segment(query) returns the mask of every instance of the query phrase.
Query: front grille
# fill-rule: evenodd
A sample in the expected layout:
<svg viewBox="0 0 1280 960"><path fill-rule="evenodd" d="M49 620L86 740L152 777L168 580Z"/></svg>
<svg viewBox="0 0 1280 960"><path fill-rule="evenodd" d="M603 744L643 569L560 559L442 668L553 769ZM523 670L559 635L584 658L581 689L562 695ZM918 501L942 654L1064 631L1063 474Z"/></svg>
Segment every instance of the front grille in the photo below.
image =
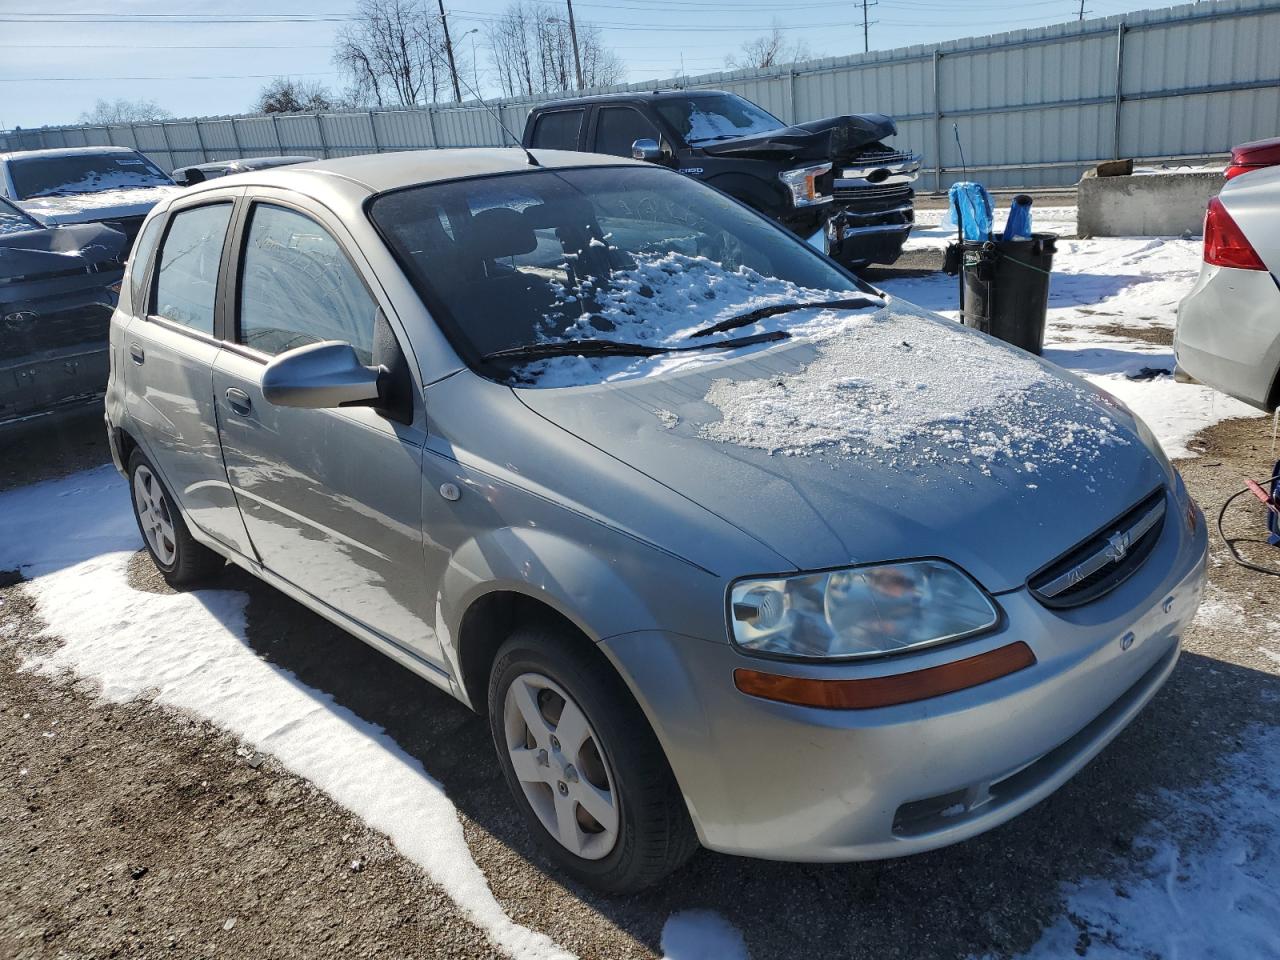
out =
<svg viewBox="0 0 1280 960"><path fill-rule="evenodd" d="M106 304L91 304L50 314L17 311L0 317L0 357L7 361L50 350L57 350L82 344L106 344L112 307Z"/></svg>
<svg viewBox="0 0 1280 960"><path fill-rule="evenodd" d="M868 163L873 163L886 166L901 163L908 163L915 162L917 158L914 153L908 152L896 151L883 146L866 149L852 160L842 164L846 166L858 166Z"/></svg>
<svg viewBox="0 0 1280 960"><path fill-rule="evenodd" d="M913 188L905 183L885 186L872 185L852 187L835 186L833 193L837 201L854 202L891 206L909 203L913 196Z"/></svg>
<svg viewBox="0 0 1280 960"><path fill-rule="evenodd" d="M1083 605L1099 598L1117 587L1141 567L1159 539L1165 518L1165 490L1161 488L1103 528L1031 576L1027 584L1038 601L1051 608L1065 608Z"/></svg>

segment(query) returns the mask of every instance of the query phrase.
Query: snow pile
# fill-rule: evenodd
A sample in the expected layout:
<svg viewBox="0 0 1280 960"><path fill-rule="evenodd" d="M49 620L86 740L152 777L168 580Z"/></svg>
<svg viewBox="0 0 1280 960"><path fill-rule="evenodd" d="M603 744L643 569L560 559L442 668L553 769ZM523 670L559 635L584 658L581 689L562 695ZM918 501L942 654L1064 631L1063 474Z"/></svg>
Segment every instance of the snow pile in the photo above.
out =
<svg viewBox="0 0 1280 960"><path fill-rule="evenodd" d="M732 270L707 257L671 251L663 254L634 254L632 267L614 271L606 282L583 280L578 294L591 301L592 308L554 333L555 318L548 316L543 324L539 342L575 339L601 339L660 347L683 347L713 344L715 339L734 338L783 329L797 336L800 319L813 316L813 311L799 311L774 317L701 340L689 340L689 334L718 322L768 306L866 297L874 308L884 304L879 298L853 288L837 290L809 288L762 274L744 265ZM521 384L542 387L564 387L658 375L681 364L713 362L725 353L709 348L675 356L590 358L573 356L553 358L523 365L520 371ZM559 284L551 284L558 299L567 302L573 295Z"/></svg>
<svg viewBox="0 0 1280 960"><path fill-rule="evenodd" d="M946 323L891 308L872 315L839 315L827 312L793 330L794 336L814 342L818 356L796 375L748 380L715 380L706 399L720 410L723 418L702 428L708 438L790 455L832 450L845 454L877 456L910 447L912 460L975 462L986 472L993 461L1006 460L1018 471L1032 473L1046 462L1079 462L1097 456L1103 446L1128 442L1112 419L1100 413L1091 395L1056 378L1029 355L1004 349ZM1044 428L1049 420L1056 423L1053 433Z"/></svg>
<svg viewBox="0 0 1280 960"><path fill-rule="evenodd" d="M705 910L689 910L672 914L664 926L661 937L661 948L664 955L663 960L748 960L748 953L741 933L718 914Z"/></svg>
<svg viewBox="0 0 1280 960"><path fill-rule="evenodd" d="M905 251L941 250L957 239L957 226L949 220L947 208L916 209L915 223L904 247ZM1076 207L1042 207L1032 204L1032 226L1035 233L1050 233L1060 236L1071 236L1076 234ZM1009 204L1005 203L1000 208L993 211L993 227L998 232L1003 232Z"/></svg>
<svg viewBox="0 0 1280 960"><path fill-rule="evenodd" d="M1216 781L1179 794L1163 793L1158 804L1166 811L1137 843L1151 855L1135 878L1120 881L1113 877L1092 879L1067 887L1065 915L1046 931L1024 960L1059 960L1080 954L1094 960L1146 957L1245 960L1280 956L1280 779L1280 728L1257 728L1246 734L1247 749L1224 760L1226 773Z"/></svg>
<svg viewBox="0 0 1280 960"><path fill-rule="evenodd" d="M455 810L440 784L378 728L334 702L329 695L301 684L294 675L262 660L246 642L244 594L211 589L168 596L135 590L128 583L127 566L140 541L130 513L127 486L111 468L102 469L0 495L0 515L5 518L5 536L0 541L0 568L20 567L35 579L27 586L50 633L65 642L56 651L27 663L24 668L56 675L65 671L97 681L103 697L119 702L150 693L158 703L206 718L313 783L390 838L402 853L420 865L499 949L511 957L545 960L572 956L544 936L513 922L495 899L467 846Z"/></svg>

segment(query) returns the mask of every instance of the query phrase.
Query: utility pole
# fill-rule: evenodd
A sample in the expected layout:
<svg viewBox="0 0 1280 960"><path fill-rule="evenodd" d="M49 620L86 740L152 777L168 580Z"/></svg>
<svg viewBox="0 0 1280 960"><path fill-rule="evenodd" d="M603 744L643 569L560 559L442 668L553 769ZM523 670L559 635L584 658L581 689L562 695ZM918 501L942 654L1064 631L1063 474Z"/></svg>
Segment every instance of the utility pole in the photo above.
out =
<svg viewBox="0 0 1280 960"><path fill-rule="evenodd" d="M864 52L869 52L869 27L870 23L868 18L869 6L876 5L879 0L862 0L863 23L864 37Z"/></svg>
<svg viewBox="0 0 1280 960"><path fill-rule="evenodd" d="M582 90L584 86L580 55L574 15L572 3L572 0L566 0L568 15L568 24L573 48L577 86L578 90Z"/></svg>
<svg viewBox="0 0 1280 960"><path fill-rule="evenodd" d="M456 102L461 103L461 96L453 48L450 37L446 14L443 4L443 0L438 0L438 4L443 30L448 63Z"/></svg>
<svg viewBox="0 0 1280 960"><path fill-rule="evenodd" d="M1084 6L1085 0L1080 0L1078 18L1081 22L1084 18L1085 12Z"/></svg>

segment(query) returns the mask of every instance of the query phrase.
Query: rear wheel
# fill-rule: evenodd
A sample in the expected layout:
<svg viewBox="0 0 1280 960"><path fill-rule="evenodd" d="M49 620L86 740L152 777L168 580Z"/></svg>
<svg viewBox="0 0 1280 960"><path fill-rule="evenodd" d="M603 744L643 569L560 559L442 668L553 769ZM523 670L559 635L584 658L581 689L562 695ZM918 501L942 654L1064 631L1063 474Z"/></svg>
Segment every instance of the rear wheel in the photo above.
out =
<svg viewBox="0 0 1280 960"><path fill-rule="evenodd" d="M128 467L135 517L147 550L152 560L167 582L174 586L183 586L207 579L222 569L226 560L193 539L180 513L151 464L140 450L135 450L130 458Z"/></svg>
<svg viewBox="0 0 1280 960"><path fill-rule="evenodd" d="M537 839L561 869L584 884L609 893L631 892L652 884L682 864L696 849L697 841L681 795L661 749L644 716L617 674L592 651L579 648L577 640L550 629L529 628L516 631L499 651L492 671L489 692L490 725L500 761L513 795Z"/></svg>

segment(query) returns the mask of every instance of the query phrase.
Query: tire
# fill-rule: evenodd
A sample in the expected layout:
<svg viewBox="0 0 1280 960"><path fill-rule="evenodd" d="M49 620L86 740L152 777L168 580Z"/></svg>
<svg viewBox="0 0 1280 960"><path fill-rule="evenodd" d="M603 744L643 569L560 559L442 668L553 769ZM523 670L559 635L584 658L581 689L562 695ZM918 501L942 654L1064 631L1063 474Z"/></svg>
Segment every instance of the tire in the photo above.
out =
<svg viewBox="0 0 1280 960"><path fill-rule="evenodd" d="M147 551L156 567L170 586L181 587L207 580L223 569L226 559L193 539L179 511L155 470L141 450L135 449L129 459L127 468L135 517Z"/></svg>
<svg viewBox="0 0 1280 960"><path fill-rule="evenodd" d="M683 799L664 754L643 713L620 678L596 651L581 647L581 640L548 627L529 627L516 630L498 651L491 673L488 698L490 726L499 760L516 803L548 857L565 873L586 886L608 894L631 893L651 885L682 865L697 850L698 842ZM568 833L577 850L560 840L551 823L563 827L562 810L574 809ZM580 748L559 742L560 735L576 740L580 717L587 734ZM537 710L544 728L537 731L526 719L528 709ZM601 793L611 798L613 816L600 798ZM565 712L577 708L579 716Z"/></svg>

